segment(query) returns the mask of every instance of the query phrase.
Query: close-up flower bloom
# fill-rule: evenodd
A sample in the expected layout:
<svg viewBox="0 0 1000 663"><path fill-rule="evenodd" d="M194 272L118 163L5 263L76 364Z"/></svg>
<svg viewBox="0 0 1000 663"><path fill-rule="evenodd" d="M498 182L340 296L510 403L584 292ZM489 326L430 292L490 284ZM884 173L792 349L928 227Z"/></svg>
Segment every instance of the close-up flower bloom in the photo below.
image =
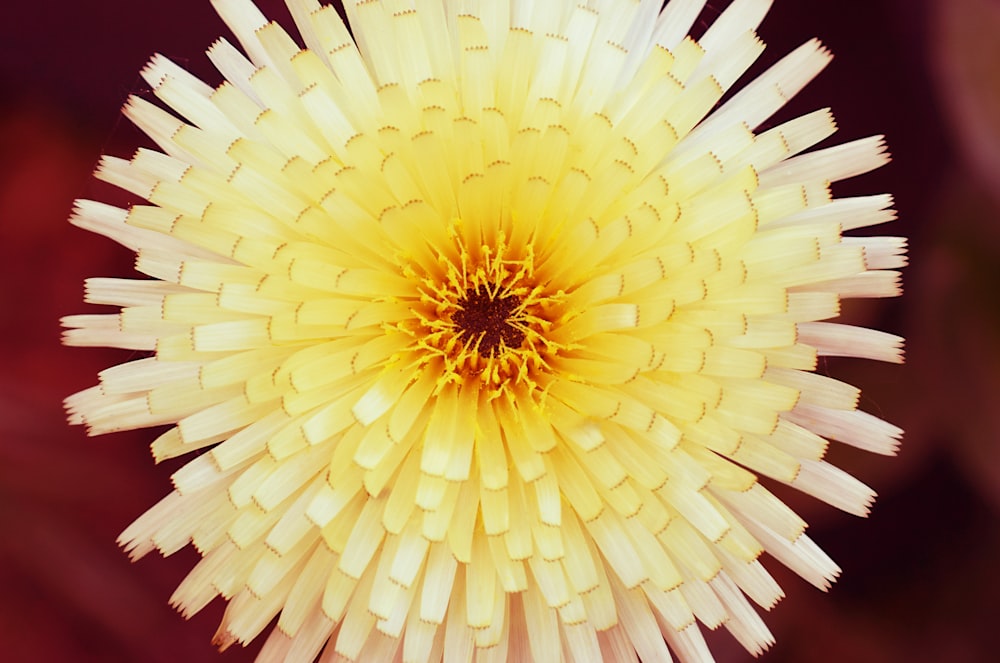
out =
<svg viewBox="0 0 1000 663"><path fill-rule="evenodd" d="M837 565L805 534L806 523L764 485L788 485L852 514L866 515L875 492L823 458L831 441L886 455L895 453L901 430L858 408L859 389L816 371L823 356L902 362L902 338L836 321L842 299L896 296L906 251L903 238L843 234L895 219L890 195L834 198L830 184L873 170L889 161L881 136L817 148L837 130L828 108L775 124L771 118L832 59L818 41L808 41L736 91L735 86L765 49L755 32L770 8L770 0L734 0L696 40L690 37L705 0L489 0L347 0L346 19L317 0L286 0L302 44L247 0L212 0L241 47L220 38L207 53L225 81L215 89L159 54L141 72L156 99L132 95L123 111L160 149L140 148L131 159L103 156L96 176L147 201L125 208L78 199L71 222L135 250L139 279L88 278L85 301L121 311L65 317L67 345L123 347L140 357L101 372L99 384L66 400L71 420L94 434L165 425L151 447L157 461L193 454L172 476L174 490L124 531L119 541L133 558L192 545L203 556L170 600L187 617L220 596L229 602L214 642L221 648L254 640L273 623L259 660L323 661L711 661L702 630L723 626L754 655L774 642L756 607L770 609L784 594L760 561L764 552L823 590L840 574Z"/></svg>

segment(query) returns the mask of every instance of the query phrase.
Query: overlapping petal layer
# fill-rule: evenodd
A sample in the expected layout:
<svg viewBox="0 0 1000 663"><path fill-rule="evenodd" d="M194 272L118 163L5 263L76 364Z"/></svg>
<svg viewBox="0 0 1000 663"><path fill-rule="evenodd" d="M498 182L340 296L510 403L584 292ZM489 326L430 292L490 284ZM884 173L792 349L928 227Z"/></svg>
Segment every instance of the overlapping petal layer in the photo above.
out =
<svg viewBox="0 0 1000 663"><path fill-rule="evenodd" d="M822 589L839 573L836 566L804 533L807 525L760 483L759 476L790 485L852 513L864 515L875 493L822 458L831 440L891 455L901 431L858 409L858 389L813 371L821 355L901 361L901 338L834 322L841 298L896 296L906 243L898 237L845 237L842 232L894 219L889 195L833 200L829 185L887 162L881 137L811 150L836 131L828 109L755 132L831 58L815 40L802 45L736 94L726 94L764 49L754 32L771 2L735 0L697 42L686 36L705 2L632 0L548 1L347 0L348 23L315 0L286 0L305 48L246 0L213 0L243 49L220 39L208 53L226 81L214 90L160 55L142 72L160 103L133 96L124 111L160 148L102 160L97 176L148 201L127 210L79 200L73 222L132 248L144 279L88 279L87 302L122 307L119 314L69 316L66 343L130 348L150 355L102 372L99 385L67 400L72 419L95 433L170 424L152 446L157 460L203 451L173 476L174 491L126 530L120 540L134 557L194 545L204 556L172 598L186 616L221 595L229 601L217 644L252 641L276 617L262 660L651 661L711 661L699 628L724 626L755 654L773 640L751 603L770 609L782 592L758 560L764 550Z"/></svg>

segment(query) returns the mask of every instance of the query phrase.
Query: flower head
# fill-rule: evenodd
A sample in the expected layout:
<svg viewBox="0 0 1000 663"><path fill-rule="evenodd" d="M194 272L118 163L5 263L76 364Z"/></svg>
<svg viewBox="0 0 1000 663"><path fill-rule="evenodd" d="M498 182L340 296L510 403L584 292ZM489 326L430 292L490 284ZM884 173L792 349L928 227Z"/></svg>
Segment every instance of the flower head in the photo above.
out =
<svg viewBox="0 0 1000 663"><path fill-rule="evenodd" d="M830 439L889 455L901 431L857 409L859 390L815 371L818 355L901 361L901 338L834 322L841 298L895 296L904 240L841 234L893 219L890 196L832 199L829 185L887 162L881 137L815 150L836 128L828 109L757 131L831 59L816 41L807 42L729 98L726 94L764 49L754 32L771 2L735 0L697 41L686 36L705 2L681 0L532 1L348 0L347 23L316 0L287 0L305 49L247 0L213 0L244 51L220 39L208 54L226 80L214 90L160 55L142 72L160 103L132 96L124 113L158 145L127 160L104 156L96 175L147 200L128 209L78 200L73 222L133 248L143 279L89 279L86 301L122 307L119 314L68 317L66 343L146 350L150 355L103 371L99 385L69 398L70 419L96 433L167 424L152 446L157 461L201 451L173 475L174 491L122 533L121 542L134 557L194 545L203 557L171 599L188 616L221 594L229 603L216 643L249 642L278 617L261 656L266 660L465 661L644 660L710 661L700 627L725 626L752 653L767 648L773 637L750 603L769 609L783 594L758 559L764 550L822 589L839 574L836 565L803 533L807 525L758 479L788 484L852 513L865 514L875 493L823 459Z"/></svg>

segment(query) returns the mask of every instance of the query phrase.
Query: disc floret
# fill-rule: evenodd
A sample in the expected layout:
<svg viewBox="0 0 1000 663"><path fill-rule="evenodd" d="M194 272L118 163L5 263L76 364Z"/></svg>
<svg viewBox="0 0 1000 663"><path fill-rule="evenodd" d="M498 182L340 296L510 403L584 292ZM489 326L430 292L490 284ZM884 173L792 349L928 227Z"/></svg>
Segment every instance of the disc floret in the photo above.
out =
<svg viewBox="0 0 1000 663"><path fill-rule="evenodd" d="M409 271L420 280L420 306L414 310L415 317L402 329L413 336L415 344L429 356L444 359L439 385L479 380L490 396L495 397L512 388L526 388L530 393L547 383L552 359L567 348L548 337L565 318L564 294L539 281L535 275L535 257L530 244L516 252L501 235L494 245L479 245L474 252L461 247L454 259L441 257L436 274L413 265Z"/></svg>

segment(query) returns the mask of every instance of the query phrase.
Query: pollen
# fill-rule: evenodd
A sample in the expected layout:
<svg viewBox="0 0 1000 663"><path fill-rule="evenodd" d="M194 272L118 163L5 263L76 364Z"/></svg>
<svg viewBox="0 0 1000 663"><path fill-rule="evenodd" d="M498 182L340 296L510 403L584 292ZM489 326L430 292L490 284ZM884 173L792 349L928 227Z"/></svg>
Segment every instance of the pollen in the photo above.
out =
<svg viewBox="0 0 1000 663"><path fill-rule="evenodd" d="M534 272L535 255L529 247L517 254L502 234L494 247L479 245L476 251L468 251L454 232L451 237L458 245L453 261L442 257L430 270L413 264L406 271L413 277L420 272L420 304L415 310L416 316L398 327L409 335L427 362L438 356L444 362L437 385L461 384L471 380L480 382L491 398L506 393L513 397L512 389L524 390L524 394L534 399L553 373L552 361L569 347L550 338L552 330L563 324L568 316L564 294L539 281Z"/></svg>

